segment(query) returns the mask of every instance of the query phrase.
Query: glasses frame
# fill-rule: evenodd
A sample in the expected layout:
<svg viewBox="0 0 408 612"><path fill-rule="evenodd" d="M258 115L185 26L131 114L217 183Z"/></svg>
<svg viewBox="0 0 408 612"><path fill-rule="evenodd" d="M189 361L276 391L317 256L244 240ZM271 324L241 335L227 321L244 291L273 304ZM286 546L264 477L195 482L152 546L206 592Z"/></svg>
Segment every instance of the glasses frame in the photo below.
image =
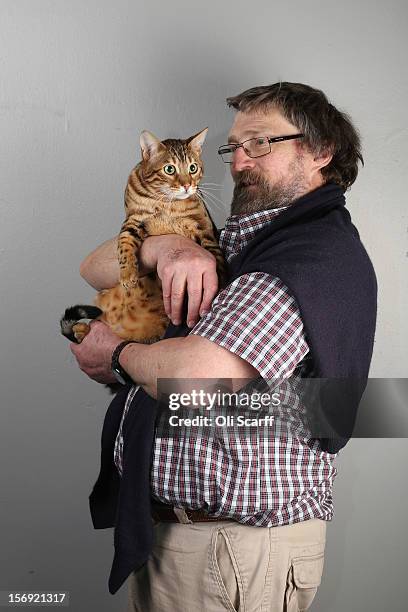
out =
<svg viewBox="0 0 408 612"><path fill-rule="evenodd" d="M269 151L263 154L254 156L250 155L244 145L246 142L257 139L263 136L259 136L248 139L240 143L230 143L225 145L221 145L218 150L218 155L222 156L223 154L230 153L234 154L237 149L241 147L243 148L247 156L253 159L257 158L262 157L269 154L272 151L271 144L284 141L291 140L304 137L304 133L300 133L296 134L284 136L272 137L265 137L269 144ZM233 147L233 151L222 151L223 147L227 147L229 148ZM231 165L232 161L225 161L222 157L222 161Z"/></svg>

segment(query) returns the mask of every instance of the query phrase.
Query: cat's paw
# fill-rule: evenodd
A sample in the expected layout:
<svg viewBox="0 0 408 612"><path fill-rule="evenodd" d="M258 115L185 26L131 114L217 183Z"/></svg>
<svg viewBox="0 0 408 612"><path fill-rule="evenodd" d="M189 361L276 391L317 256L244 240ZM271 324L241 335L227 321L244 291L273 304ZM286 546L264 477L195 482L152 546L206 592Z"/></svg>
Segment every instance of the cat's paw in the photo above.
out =
<svg viewBox="0 0 408 612"><path fill-rule="evenodd" d="M83 338L88 334L90 330L90 326L86 323L82 322L78 322L72 326L72 331L74 335L76 342L78 343L82 342Z"/></svg>
<svg viewBox="0 0 408 612"><path fill-rule="evenodd" d="M129 275L123 275L121 278L121 284L124 290L128 293L134 288L138 285L138 278L136 275L132 274L127 274Z"/></svg>

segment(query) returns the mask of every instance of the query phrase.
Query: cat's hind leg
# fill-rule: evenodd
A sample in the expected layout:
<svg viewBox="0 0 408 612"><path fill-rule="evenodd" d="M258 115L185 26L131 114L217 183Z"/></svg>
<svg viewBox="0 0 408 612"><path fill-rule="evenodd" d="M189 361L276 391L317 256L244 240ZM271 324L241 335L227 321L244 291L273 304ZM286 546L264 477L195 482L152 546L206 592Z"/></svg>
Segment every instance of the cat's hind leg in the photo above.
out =
<svg viewBox="0 0 408 612"><path fill-rule="evenodd" d="M78 343L82 342L83 338L88 334L90 330L89 319L85 320L81 320L73 325L72 330L75 340Z"/></svg>

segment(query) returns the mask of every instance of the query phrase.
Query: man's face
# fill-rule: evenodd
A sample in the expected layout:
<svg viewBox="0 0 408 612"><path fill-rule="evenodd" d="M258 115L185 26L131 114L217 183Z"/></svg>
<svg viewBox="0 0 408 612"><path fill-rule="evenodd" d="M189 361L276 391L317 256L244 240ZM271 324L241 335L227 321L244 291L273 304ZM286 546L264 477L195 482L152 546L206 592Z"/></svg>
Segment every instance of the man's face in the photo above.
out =
<svg viewBox="0 0 408 612"><path fill-rule="evenodd" d="M305 193L315 188L312 179L310 164L313 158L312 154L305 148L301 147L302 139L271 143L271 152L265 156L254 158L249 158L241 146L235 152L230 166L232 177L235 183L231 208L231 215L244 214L266 209L283 207L288 205ZM276 109L270 109L267 113L253 112L248 113L237 112L235 119L229 134L229 142L239 143L256 136L265 136L269 137L284 136L299 133L298 129L283 117L280 111Z"/></svg>

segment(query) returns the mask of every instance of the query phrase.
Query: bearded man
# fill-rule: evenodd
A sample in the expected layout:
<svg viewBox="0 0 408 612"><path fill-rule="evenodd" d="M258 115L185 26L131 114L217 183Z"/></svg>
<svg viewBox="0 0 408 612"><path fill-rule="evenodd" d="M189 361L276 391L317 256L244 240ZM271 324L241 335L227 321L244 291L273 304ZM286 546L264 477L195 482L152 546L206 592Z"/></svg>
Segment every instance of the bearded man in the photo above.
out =
<svg viewBox="0 0 408 612"><path fill-rule="evenodd" d="M104 422L101 471L89 501L95 528L115 527L115 554L109 584L113 594L130 574L128 611L157 612L205 608L208 612L242 610L296 611L309 609L322 577L327 524L333 517L332 486L337 471L333 462L348 436L326 437L278 436L271 427L264 437L249 431L232 439L226 431L210 432L190 430L178 439L169 436L156 409L157 379L223 379L236 380L326 378L364 381L350 386L343 414L352 421L367 378L372 353L376 315L376 282L372 265L345 206L344 192L354 183L362 157L359 136L349 117L331 105L323 92L303 84L283 82L252 88L226 101L236 112L227 143L219 148L219 154L230 167L235 186L229 215L219 240L229 266L229 284L218 293L214 257L189 239L179 236L148 237L141 250L141 265L145 272L156 270L162 282L165 309L172 321L164 339L152 345L126 344L118 355L119 338L100 322L95 322L82 344L70 346L82 370L98 382L115 382L111 369L112 354L128 383L112 402ZM120 280L114 238L91 253L81 266L81 274L96 290L114 286ZM188 297L187 313L183 308L184 296ZM337 417L332 405L330 418Z"/></svg>

